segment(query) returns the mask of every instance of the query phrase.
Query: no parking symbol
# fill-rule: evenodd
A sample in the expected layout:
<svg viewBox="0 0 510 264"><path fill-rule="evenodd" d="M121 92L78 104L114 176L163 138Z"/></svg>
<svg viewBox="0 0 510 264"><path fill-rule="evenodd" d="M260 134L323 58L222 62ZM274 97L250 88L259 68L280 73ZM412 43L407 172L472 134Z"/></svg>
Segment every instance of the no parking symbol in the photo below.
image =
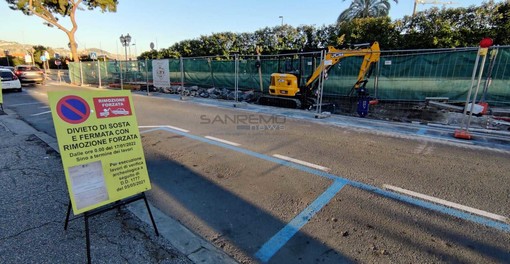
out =
<svg viewBox="0 0 510 264"><path fill-rule="evenodd" d="M56 106L57 113L60 118L64 121L68 123L75 124L79 124L85 122L89 118L90 114L90 108L87 102L82 98L74 95L70 95L64 97L59 100Z"/></svg>

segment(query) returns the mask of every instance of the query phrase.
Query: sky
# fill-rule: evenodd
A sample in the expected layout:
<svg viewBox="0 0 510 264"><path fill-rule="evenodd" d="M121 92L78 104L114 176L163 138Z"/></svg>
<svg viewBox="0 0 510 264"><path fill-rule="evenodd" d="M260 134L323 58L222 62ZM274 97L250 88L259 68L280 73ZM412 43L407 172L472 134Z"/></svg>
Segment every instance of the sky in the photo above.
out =
<svg viewBox="0 0 510 264"><path fill-rule="evenodd" d="M339 14L349 6L351 1L333 0L260 0L256 1L242 0L216 0L212 1L202 0L195 1L183 0L119 0L116 13L103 12L97 9L92 11L86 10L77 12L77 22L79 27L76 36L79 50L86 48L99 48L115 54L125 53L118 37L129 33L132 37L129 54L134 56L150 49L150 42L154 43L156 49L166 48L180 41L220 32L233 32L237 33L252 32L265 27L275 27L283 23L296 27L302 25L313 25L318 26L334 24ZM22 44L41 45L56 48L66 48L69 41L65 33L57 28L51 28L44 25L39 17L23 15L20 11L14 11L9 8L5 0L0 0L0 40L17 42ZM394 20L413 13L414 0L400 0L398 4L391 0L390 18ZM457 2L444 7L466 7L472 5L480 5L481 0L468 0L448 1L444 0L440 2ZM444 5L422 4L417 6L417 12L435 6L440 8ZM70 24L66 18L61 18L63 25L70 29Z"/></svg>

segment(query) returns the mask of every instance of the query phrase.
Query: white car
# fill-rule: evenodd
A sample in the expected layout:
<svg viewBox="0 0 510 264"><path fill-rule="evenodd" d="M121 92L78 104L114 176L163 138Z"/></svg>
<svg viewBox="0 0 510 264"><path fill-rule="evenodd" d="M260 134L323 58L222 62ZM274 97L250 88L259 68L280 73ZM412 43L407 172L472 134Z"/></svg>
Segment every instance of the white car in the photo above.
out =
<svg viewBox="0 0 510 264"><path fill-rule="evenodd" d="M22 87L19 79L12 71L8 69L0 68L0 74L2 86L2 89L5 90L12 89L16 91L21 92L22 91Z"/></svg>

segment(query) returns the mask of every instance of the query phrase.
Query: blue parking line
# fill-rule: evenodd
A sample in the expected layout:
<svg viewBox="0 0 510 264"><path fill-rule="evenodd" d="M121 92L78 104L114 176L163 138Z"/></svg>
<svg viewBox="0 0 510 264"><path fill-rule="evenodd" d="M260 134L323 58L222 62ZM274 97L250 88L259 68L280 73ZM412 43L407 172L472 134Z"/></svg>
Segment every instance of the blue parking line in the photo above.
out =
<svg viewBox="0 0 510 264"><path fill-rule="evenodd" d="M425 135L425 134L427 131L427 129L425 128L420 128L417 132L416 134L419 135Z"/></svg>
<svg viewBox="0 0 510 264"><path fill-rule="evenodd" d="M292 220L261 247L254 256L264 263L269 261L275 253L279 251L304 225L308 223L311 218L319 211L346 185L346 181L335 180L332 185L313 202Z"/></svg>
<svg viewBox="0 0 510 264"><path fill-rule="evenodd" d="M245 149L237 147L198 136L171 129L172 128L163 127L158 130L164 130L190 138L199 141L235 151L261 159L292 168L332 180L339 180L344 182L347 184L360 189L378 194L385 197L404 202L428 209L436 211L456 217L510 233L510 224L500 222L474 215L455 209L425 201L389 191L373 186L343 178L339 176L322 171L269 156ZM154 131L158 128L144 131L145 132Z"/></svg>
<svg viewBox="0 0 510 264"><path fill-rule="evenodd" d="M339 177L328 173L298 164L270 156L245 149L217 141L208 139L200 136L193 135L176 130L170 128L164 127L148 130L147 132L158 130L165 130L177 134L199 141L220 147L228 149L271 162L299 170L333 180L346 180Z"/></svg>
<svg viewBox="0 0 510 264"><path fill-rule="evenodd" d="M465 220L473 222L493 228L506 232L510 233L510 225L503 222L496 221L491 219L480 216L475 215L459 210L442 205L411 197L375 187L370 185L358 182L353 181L349 181L348 184L352 186L360 189L378 194L384 197L392 199L416 206L456 217Z"/></svg>
<svg viewBox="0 0 510 264"><path fill-rule="evenodd" d="M305 172L329 179L334 181L333 185L308 207L295 218L289 224L266 243L255 255L262 261L267 262L303 225L307 223L310 218L326 204L328 203L331 198L347 184L360 189L378 194L384 197L414 205L423 208L439 212L465 220L473 222L510 233L510 225L505 223L474 215L455 209L389 191L373 186L359 182L343 178L336 175L283 160L238 147L215 141L199 136L193 135L165 127L161 127L144 131L140 133L145 133L160 130L165 130L185 137L248 155Z"/></svg>

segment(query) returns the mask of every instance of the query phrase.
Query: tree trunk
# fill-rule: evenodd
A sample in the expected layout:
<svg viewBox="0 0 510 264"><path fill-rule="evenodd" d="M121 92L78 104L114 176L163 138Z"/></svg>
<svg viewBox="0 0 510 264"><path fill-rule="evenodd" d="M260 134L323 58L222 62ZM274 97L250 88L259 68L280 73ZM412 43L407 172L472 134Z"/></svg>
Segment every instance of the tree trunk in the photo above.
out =
<svg viewBox="0 0 510 264"><path fill-rule="evenodd" d="M58 28L66 33L69 39L70 46L72 59L76 62L79 62L79 57L77 51L76 43L75 38L75 33L78 28L76 21L76 11L78 7L83 0L74 0L70 2L71 6L71 9L68 14L72 25L71 31L67 29L58 23L58 19L53 16L52 12L45 7L42 7L43 11L39 12L34 8L33 3L34 0L29 0L28 7L32 14L36 15L44 20L49 24Z"/></svg>
<svg viewBox="0 0 510 264"><path fill-rule="evenodd" d="M67 33L69 40L71 52L71 56L73 61L75 62L79 62L80 58L77 51L77 44L75 39L74 32L70 32L68 33Z"/></svg>

